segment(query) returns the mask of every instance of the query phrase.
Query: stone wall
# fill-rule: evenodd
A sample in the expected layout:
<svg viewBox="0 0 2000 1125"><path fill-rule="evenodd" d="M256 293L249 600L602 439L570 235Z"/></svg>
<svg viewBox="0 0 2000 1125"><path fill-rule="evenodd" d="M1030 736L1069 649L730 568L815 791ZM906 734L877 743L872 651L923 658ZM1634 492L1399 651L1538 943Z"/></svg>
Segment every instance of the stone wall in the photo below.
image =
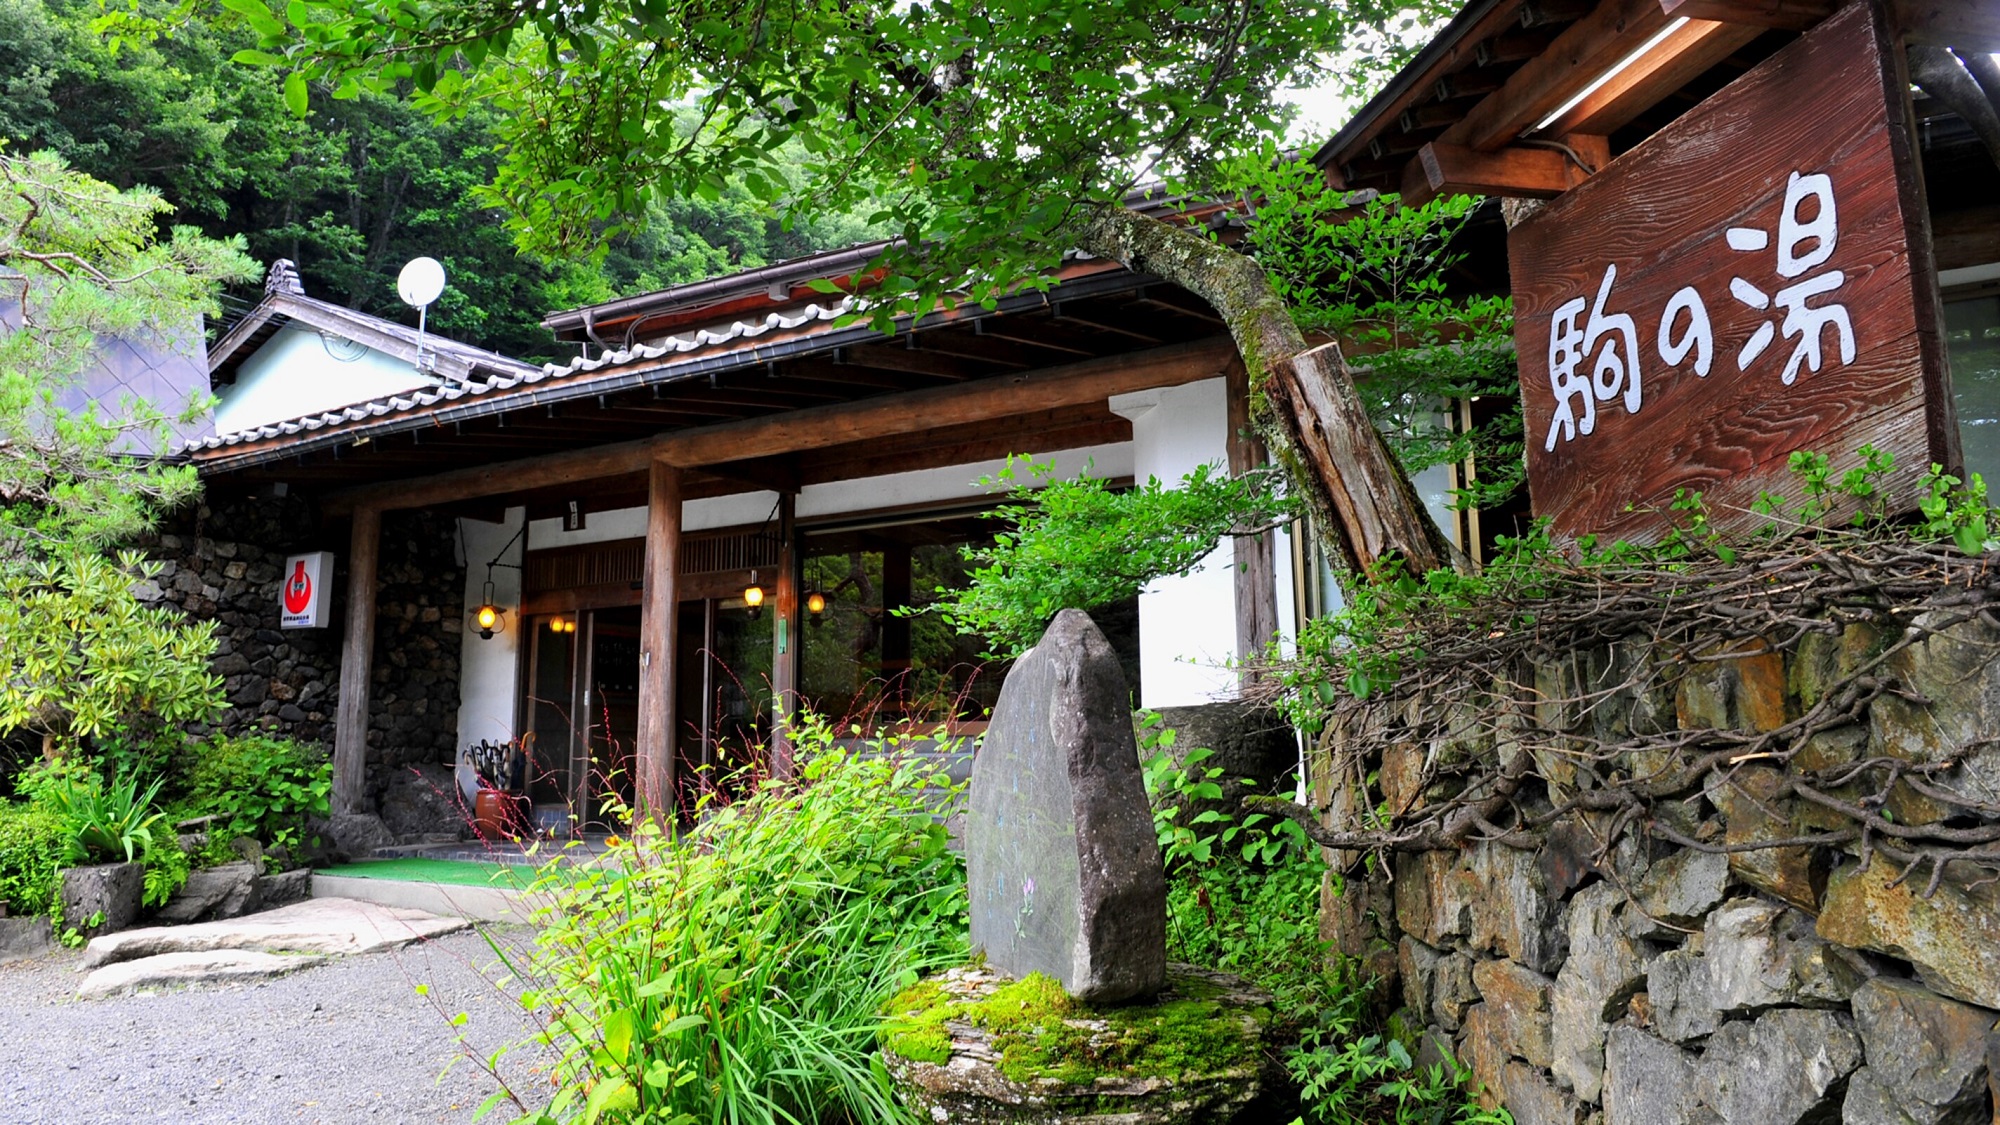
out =
<svg viewBox="0 0 2000 1125"><path fill-rule="evenodd" d="M211 496L168 521L144 548L165 567L147 597L217 623L215 671L223 677L228 706L213 728L231 734L264 732L332 748L347 575L345 526L322 523L312 505L298 496ZM434 791L449 791L448 772L437 766L456 751L463 569L457 560L454 521L422 512L395 512L383 517L368 745L367 800L399 836L459 831L463 822ZM331 549L337 554L330 628L280 630L278 619L282 565L289 554Z"/></svg>
<svg viewBox="0 0 2000 1125"><path fill-rule="evenodd" d="M1919 868L1909 876L1877 850L1865 864L1855 842L1728 852L1728 847L1808 837L1853 825L1820 805L1772 799L1785 775L1755 754L1711 773L1698 795L1644 813L1698 848L1664 841L1645 819L1618 833L1615 812L1570 815L1530 838L1394 856L1387 875L1350 856L1343 892L1324 898L1323 927L1339 948L1367 960L1401 1008L1396 1026L1422 1039L1422 1054L1458 1058L1520 1125L1796 1125L1984 1125L1994 1121L2000 1053L2000 888ZM2000 681L2000 632L1972 623L1881 658L1884 635L1866 624L1808 639L1792 653L1687 663L1649 689L1602 697L1553 723L1576 732L1580 755L1633 731L1773 730L1797 718L1833 685L1863 671L1885 690L1860 720L1814 731L1784 769L1824 771L1874 758L1954 764L1926 782L1981 807L1943 806L1900 780L1886 797L1894 824L1955 824L1980 837L2000 816ZM1515 698L1528 709L1589 697L1588 684L1616 683L1633 660L1661 657L1637 642L1534 668ZM1441 755L1501 752L1436 741L1391 745L1379 761L1380 799L1393 808L1419 808L1441 796L1433 766ZM1580 782L1572 765L1538 751L1543 806L1553 812ZM1663 763L1633 760L1613 764L1635 775Z"/></svg>

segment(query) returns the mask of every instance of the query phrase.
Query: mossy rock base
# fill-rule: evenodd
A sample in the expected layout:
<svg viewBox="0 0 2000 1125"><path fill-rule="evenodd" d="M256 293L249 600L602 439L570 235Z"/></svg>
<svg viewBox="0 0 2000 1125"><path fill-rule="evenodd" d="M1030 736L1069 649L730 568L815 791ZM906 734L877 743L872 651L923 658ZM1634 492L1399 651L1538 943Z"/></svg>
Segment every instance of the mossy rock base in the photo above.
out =
<svg viewBox="0 0 2000 1125"><path fill-rule="evenodd" d="M1054 982L1037 974L1018 981L983 967L957 968L921 982L889 1002L883 1044L885 1062L907 1101L935 1122L989 1125L1024 1123L1120 1125L1214 1125L1254 1119L1259 1101L1281 1081L1264 1042L1272 1021L1271 996L1229 975L1172 963L1166 989L1148 1003L1099 1009L1076 1003Z"/></svg>

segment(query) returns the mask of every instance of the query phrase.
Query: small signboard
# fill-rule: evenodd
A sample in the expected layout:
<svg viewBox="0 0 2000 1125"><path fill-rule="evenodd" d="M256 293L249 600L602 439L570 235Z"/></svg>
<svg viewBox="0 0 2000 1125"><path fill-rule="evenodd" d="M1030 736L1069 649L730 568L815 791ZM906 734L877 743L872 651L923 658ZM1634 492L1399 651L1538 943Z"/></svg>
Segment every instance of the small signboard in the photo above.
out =
<svg viewBox="0 0 2000 1125"><path fill-rule="evenodd" d="M1957 439L1937 322L1928 228L1918 191L1894 48L1873 2L1857 0L1510 231L1509 245L1532 503L1559 534L1652 539L1665 527L1676 490L1700 491L1717 523L1745 527L1763 520L1749 510L1762 491L1798 495L1786 462L1797 449L1826 453L1845 468L1863 443L1894 454L1896 469L1886 485L1892 504L1908 505L1918 476L1932 461L1957 464Z"/></svg>
<svg viewBox="0 0 2000 1125"><path fill-rule="evenodd" d="M280 626L287 629L324 627L330 624L330 596L334 570L333 553L324 551L292 556L286 560L280 588Z"/></svg>

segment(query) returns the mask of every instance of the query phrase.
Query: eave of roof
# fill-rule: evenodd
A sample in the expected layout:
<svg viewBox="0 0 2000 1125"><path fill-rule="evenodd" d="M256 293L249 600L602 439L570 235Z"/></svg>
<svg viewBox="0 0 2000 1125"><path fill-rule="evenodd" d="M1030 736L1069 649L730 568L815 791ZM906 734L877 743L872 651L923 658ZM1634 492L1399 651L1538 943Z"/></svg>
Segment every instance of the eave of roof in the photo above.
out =
<svg viewBox="0 0 2000 1125"><path fill-rule="evenodd" d="M884 339L881 333L866 323L836 324L854 307L851 297L826 305L814 304L668 340L498 378L383 397L339 409L208 438L183 448L180 453L210 472L234 470L368 438L533 407L611 394L641 386L703 379L712 373ZM1143 286L1156 281L1101 259L1074 259L1049 293L1032 290L1001 300L993 311L973 306L927 315L923 327L966 323L1036 307L1053 300L1076 298Z"/></svg>
<svg viewBox="0 0 2000 1125"><path fill-rule="evenodd" d="M1461 50L1476 46L1475 30L1485 30L1491 21L1511 21L1525 0L1472 0L1337 133L1314 153L1313 163L1323 169L1342 162L1380 133L1383 126L1435 82L1439 68L1454 65L1461 57Z"/></svg>

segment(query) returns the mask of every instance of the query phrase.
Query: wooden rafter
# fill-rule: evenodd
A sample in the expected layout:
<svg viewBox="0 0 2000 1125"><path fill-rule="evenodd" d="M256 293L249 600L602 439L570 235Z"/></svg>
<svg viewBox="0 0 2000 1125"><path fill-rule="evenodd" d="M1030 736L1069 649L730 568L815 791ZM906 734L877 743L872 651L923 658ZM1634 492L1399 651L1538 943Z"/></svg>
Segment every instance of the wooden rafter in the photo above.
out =
<svg viewBox="0 0 2000 1125"><path fill-rule="evenodd" d="M1732 23L1750 27L1804 30L1830 15L1839 7L1839 0L1662 0L1662 6L1669 16Z"/></svg>
<svg viewBox="0 0 2000 1125"><path fill-rule="evenodd" d="M1437 139L1487 152L1502 148L1533 128L1575 94L1621 61L1627 54L1670 22L1659 0L1607 0L1561 33L1547 51L1519 67L1500 89L1487 97Z"/></svg>
<svg viewBox="0 0 2000 1125"><path fill-rule="evenodd" d="M1552 135L1572 133L1607 136L1753 41L1765 29L1754 25L1692 19L1552 121L1542 132Z"/></svg>

